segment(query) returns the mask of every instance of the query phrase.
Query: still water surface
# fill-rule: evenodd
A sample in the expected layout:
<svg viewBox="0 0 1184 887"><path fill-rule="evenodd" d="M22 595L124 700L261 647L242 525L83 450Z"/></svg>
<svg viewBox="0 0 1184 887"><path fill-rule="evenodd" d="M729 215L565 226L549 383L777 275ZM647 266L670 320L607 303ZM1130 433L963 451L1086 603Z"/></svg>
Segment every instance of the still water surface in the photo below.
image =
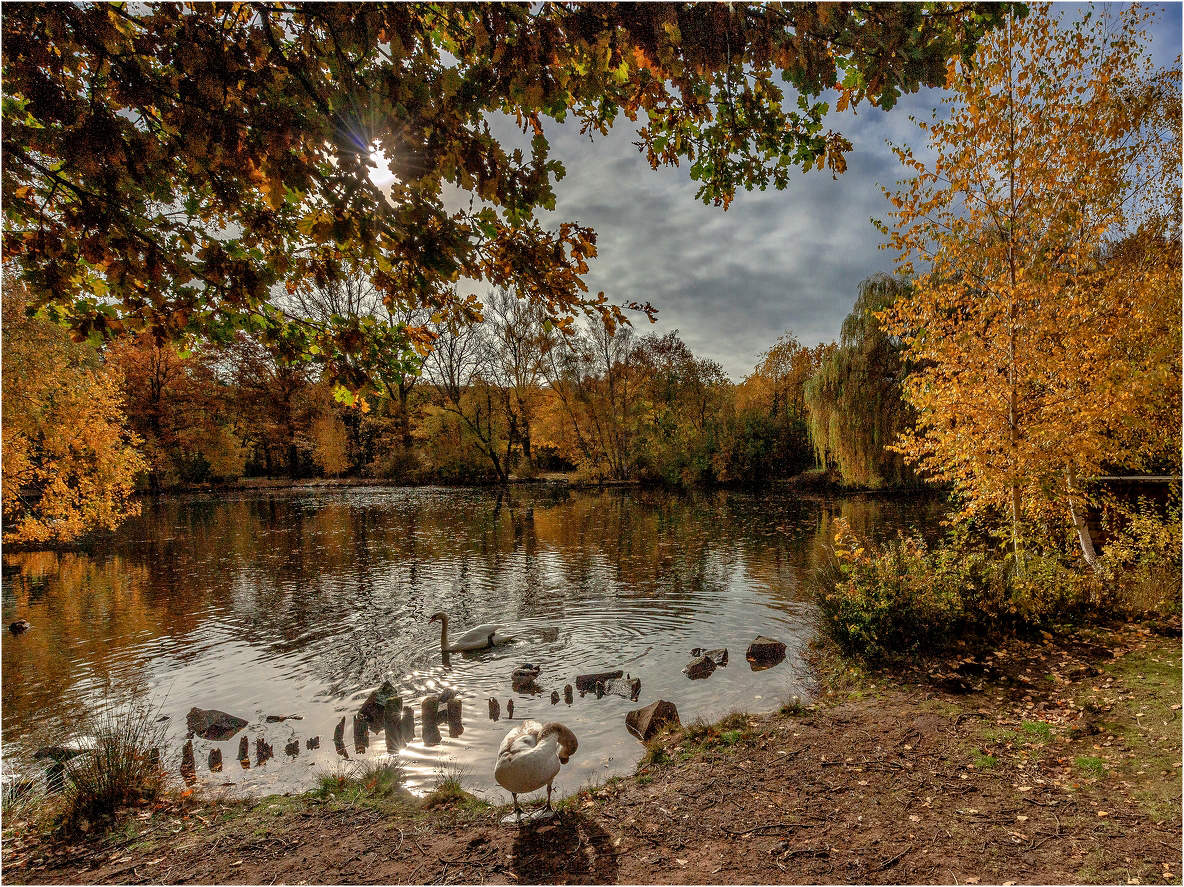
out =
<svg viewBox="0 0 1184 887"><path fill-rule="evenodd" d="M810 684L801 657L813 629L804 581L823 558L834 517L842 515L860 535L881 538L909 528L932 534L941 518L939 505L918 500L804 498L787 492L760 494L724 491L686 496L657 491L519 489L500 498L495 491L378 487L195 495L150 500L102 554L20 553L4 555L3 621L28 618L32 631L3 639L2 736L7 768L41 745L62 743L82 713L106 700L146 694L168 715L166 762L176 772L190 706L221 709L246 719L251 743L260 735L275 748L276 758L244 771L235 762L240 735L220 744L194 738L199 777L206 785L256 793L304 790L321 775L356 767L351 717L372 689L389 678L416 713L417 741L398 753L414 790L427 790L445 773L459 773L466 787L497 801L504 799L491 774L494 751L507 728L506 701L513 698L515 718L560 719L576 732L581 748L556 783L565 794L589 781L631 771L643 748L623 727L626 711L661 697L676 703L683 721L714 719L736 709L767 710ZM518 638L506 648L441 661L438 626L425 620L438 609L449 613L451 634L482 622L503 622ZM463 699L464 733L429 749L420 742L419 699L454 687ZM549 695L580 674L620 668L643 681L639 702L592 694L552 706ZM785 641L790 655L775 668L753 673L743 657L748 643L760 633ZM731 662L704 680L692 681L681 672L693 647L728 647ZM513 692L509 674L525 661L541 666L540 695ZM373 734L361 761L382 761L387 751L382 734ZM336 754L331 734L344 714L349 762ZM227 763L222 773L206 773L206 752L217 745ZM499 697L503 718L489 720L488 697ZM270 714L300 714L303 720L265 723ZM283 753L293 736L301 741L298 756ZM320 736L320 750L306 750L305 739Z"/></svg>

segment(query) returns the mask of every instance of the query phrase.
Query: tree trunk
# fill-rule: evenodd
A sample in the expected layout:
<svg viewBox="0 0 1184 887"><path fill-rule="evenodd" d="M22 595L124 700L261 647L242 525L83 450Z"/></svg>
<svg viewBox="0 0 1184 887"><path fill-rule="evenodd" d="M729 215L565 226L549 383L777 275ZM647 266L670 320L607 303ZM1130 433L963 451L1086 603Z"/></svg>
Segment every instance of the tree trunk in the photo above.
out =
<svg viewBox="0 0 1184 887"><path fill-rule="evenodd" d="M1101 572L1096 552L1084 514L1084 508L1079 508L1075 498L1076 479L1074 470L1071 465L1067 470L1068 500L1069 513L1078 537L1083 556L1087 563L1095 573Z"/></svg>

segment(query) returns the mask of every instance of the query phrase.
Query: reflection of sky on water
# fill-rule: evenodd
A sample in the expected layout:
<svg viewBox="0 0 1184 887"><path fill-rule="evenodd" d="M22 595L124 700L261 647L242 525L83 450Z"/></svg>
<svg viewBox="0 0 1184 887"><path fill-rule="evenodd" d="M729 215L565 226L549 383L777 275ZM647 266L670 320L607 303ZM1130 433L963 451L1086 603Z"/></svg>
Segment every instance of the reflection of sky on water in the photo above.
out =
<svg viewBox="0 0 1184 887"><path fill-rule="evenodd" d="M207 750L215 744L233 762L239 737L217 744L194 740L200 774L211 784L270 791L306 788L317 774L347 766L333 750L332 728L386 678L416 710L423 695L454 686L464 697L465 732L432 749L416 743L399 753L414 785L430 785L442 768L460 769L473 789L489 790L493 749L510 723L488 721L487 697L515 698L515 716L564 720L580 737L580 751L561 779L563 789L633 768L641 746L623 730L624 714L638 704L612 696L551 706L549 696L580 673L622 668L643 681L640 705L662 696L676 703L684 721L770 707L802 688L801 652L811 633L803 582L822 557L833 516L842 513L858 533L879 535L916 524L932 530L939 514L931 504L868 499L804 500L786 494L518 491L507 497L475 490L357 488L170 498L151 502L102 555L30 553L4 556L3 619L29 618L35 629L5 641L3 652L3 738L8 756L57 742L108 684L119 694L148 693L160 700L169 719L169 759L179 758L186 711L192 706L220 708L250 720L247 733L266 737L277 757L260 768L204 774ZM438 628L425 620L438 609L448 612L454 632L485 621L514 626L517 642L505 649L440 662ZM780 638L791 648L786 664L752 673L742 657L749 640L762 632ZM692 683L681 672L695 646L728 646L732 664ZM541 697L511 692L509 674L526 660L541 666ZM386 753L382 734L373 734L364 761ZM303 720L265 724L268 714L302 714ZM287 758L282 749L293 736L301 740L299 756ZM320 751L305 750L304 739L321 736Z"/></svg>

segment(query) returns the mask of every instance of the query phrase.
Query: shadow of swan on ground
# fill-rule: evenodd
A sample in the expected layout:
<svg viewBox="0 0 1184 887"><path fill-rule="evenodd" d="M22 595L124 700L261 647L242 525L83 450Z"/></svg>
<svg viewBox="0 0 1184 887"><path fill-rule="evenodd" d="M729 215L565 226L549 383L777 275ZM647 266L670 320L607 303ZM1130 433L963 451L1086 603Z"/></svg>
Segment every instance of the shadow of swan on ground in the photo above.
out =
<svg viewBox="0 0 1184 887"><path fill-rule="evenodd" d="M553 819L539 825L522 828L515 842L512 869L520 883L616 883L618 879L618 866L611 836L592 818L571 810L560 810Z"/></svg>

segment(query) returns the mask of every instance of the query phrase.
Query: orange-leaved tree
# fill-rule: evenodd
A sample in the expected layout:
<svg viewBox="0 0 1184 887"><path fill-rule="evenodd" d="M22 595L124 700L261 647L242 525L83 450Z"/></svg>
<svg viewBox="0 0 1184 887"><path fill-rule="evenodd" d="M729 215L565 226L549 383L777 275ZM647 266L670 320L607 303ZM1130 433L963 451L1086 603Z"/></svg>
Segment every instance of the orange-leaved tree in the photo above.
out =
<svg viewBox="0 0 1184 887"><path fill-rule="evenodd" d="M1165 436L1179 451L1180 327L1180 155L1179 74L1154 70L1148 50L1148 12L1136 5L1099 17L1062 15L1041 4L1024 19L1012 18L983 42L972 63L950 65L948 111L921 125L929 138L929 152L896 149L913 176L891 195L896 223L888 244L901 252L901 271L917 274L912 292L886 313L889 328L904 338L912 367L905 394L917 412L917 428L900 441L900 449L928 475L955 484L969 513L995 513L1019 562L1032 527L1071 520L1090 565L1097 563L1081 513L1087 498L1082 479L1117 468L1138 469L1165 449Z"/></svg>
<svg viewBox="0 0 1184 887"><path fill-rule="evenodd" d="M25 314L29 298L22 285L6 280L3 298L3 370L2 500L5 543L69 543L95 530L114 530L125 517L139 512L139 505L132 500L136 476L148 466L135 449L140 440L127 429L118 379L100 364L93 347L72 342L68 331L48 321Z"/></svg>

